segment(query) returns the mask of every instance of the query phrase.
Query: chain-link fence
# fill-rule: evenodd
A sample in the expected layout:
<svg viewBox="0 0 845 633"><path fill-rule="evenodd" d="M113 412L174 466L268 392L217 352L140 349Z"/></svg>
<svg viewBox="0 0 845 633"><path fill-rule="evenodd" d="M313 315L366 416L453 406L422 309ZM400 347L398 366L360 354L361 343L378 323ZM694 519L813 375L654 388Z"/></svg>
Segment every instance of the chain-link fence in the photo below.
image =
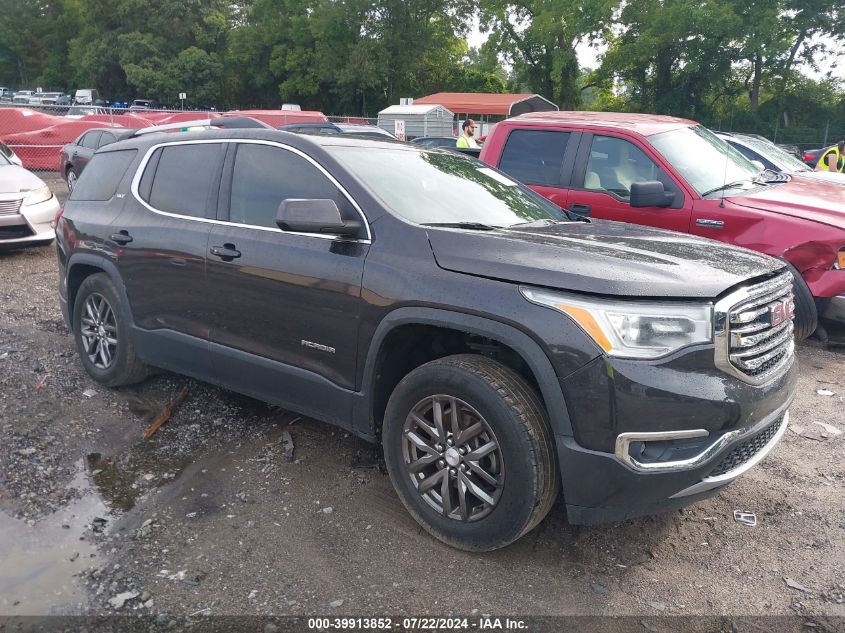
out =
<svg viewBox="0 0 845 633"><path fill-rule="evenodd" d="M48 105L0 103L0 151L28 169L44 172L61 172L68 168L61 156L62 148L77 141L88 143L86 132L98 128L120 127L132 129L232 116L248 116L259 120L273 127L301 123L317 123L330 122L359 125L377 125L377 118L346 116L327 116L319 112L288 110L242 110L223 112L212 111L162 110L104 107L93 105ZM88 149L95 149L109 137L92 135Z"/></svg>

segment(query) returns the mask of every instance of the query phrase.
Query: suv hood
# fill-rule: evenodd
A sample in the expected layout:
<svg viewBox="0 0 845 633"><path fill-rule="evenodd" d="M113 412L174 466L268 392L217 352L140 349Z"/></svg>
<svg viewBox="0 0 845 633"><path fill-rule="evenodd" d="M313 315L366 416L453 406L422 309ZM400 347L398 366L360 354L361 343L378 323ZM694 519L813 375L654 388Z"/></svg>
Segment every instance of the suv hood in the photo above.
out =
<svg viewBox="0 0 845 633"><path fill-rule="evenodd" d="M480 231L426 227L436 263L443 269L483 277L598 295L713 299L729 288L754 277L770 274L783 268L783 264L776 259L744 249L701 238L629 224L595 220L590 223L573 222L541 227L500 229Z"/></svg>
<svg viewBox="0 0 845 633"><path fill-rule="evenodd" d="M796 174L791 176L789 182L758 189L747 195L727 197L731 202L737 205L813 221L845 229L845 190L841 185L814 177L808 177Z"/></svg>

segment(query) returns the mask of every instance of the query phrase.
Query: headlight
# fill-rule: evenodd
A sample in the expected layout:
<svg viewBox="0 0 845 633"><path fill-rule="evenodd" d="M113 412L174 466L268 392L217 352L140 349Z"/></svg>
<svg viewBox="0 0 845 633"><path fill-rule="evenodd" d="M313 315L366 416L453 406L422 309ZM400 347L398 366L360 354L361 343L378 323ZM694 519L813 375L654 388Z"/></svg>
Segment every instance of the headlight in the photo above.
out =
<svg viewBox="0 0 845 633"><path fill-rule="evenodd" d="M24 199L23 204L25 206L37 204L50 200L52 197L52 193L48 186L43 186L43 187L29 191Z"/></svg>
<svg viewBox="0 0 845 633"><path fill-rule="evenodd" d="M713 310L712 305L685 303L660 303L591 299L543 290L521 287L522 294L531 302L554 309L571 317L607 354L615 357L649 359L661 357L685 346L712 342Z"/></svg>

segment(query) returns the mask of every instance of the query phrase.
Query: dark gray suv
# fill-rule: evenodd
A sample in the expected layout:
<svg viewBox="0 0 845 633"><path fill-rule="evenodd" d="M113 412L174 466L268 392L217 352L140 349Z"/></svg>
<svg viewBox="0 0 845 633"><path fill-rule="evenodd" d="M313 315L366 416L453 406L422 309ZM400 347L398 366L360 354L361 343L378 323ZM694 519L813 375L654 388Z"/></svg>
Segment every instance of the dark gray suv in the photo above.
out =
<svg viewBox="0 0 845 633"><path fill-rule="evenodd" d="M271 130L224 130L168 134L145 133L98 150L72 193L57 226L61 303L85 369L99 382L113 387L143 380L152 366L182 373L330 422L382 446L392 482L407 509L430 534L457 548L480 551L505 546L538 525L562 492L570 522L581 523L612 520L679 507L711 494L762 459L784 434L796 382L793 350L791 277L781 261L700 238L612 222L591 221L569 214L493 168L455 152L341 136L305 136Z"/></svg>

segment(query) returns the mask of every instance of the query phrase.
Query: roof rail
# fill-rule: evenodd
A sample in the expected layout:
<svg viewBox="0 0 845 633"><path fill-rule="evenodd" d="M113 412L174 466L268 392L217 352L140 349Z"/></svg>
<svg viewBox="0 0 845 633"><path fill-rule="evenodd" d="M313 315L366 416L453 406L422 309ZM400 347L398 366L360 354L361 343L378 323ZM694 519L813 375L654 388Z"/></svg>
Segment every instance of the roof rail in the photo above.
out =
<svg viewBox="0 0 845 633"><path fill-rule="evenodd" d="M261 128L270 129L274 129L261 121L250 117L240 116L238 117L221 117L213 119L207 118L166 124L147 127L137 130L133 136L137 137L142 135L172 130L179 130L192 127L206 127L226 129Z"/></svg>

